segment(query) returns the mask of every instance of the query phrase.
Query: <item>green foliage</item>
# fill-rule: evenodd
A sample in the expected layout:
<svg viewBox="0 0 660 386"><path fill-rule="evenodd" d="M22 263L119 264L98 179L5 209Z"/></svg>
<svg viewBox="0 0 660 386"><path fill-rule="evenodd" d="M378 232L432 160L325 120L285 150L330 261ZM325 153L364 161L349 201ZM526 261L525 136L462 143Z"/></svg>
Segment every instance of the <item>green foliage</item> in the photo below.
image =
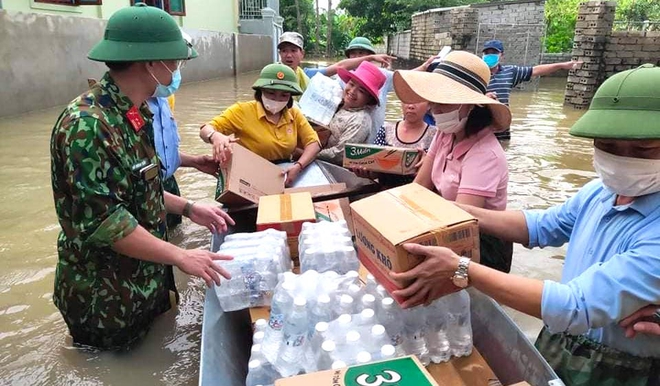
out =
<svg viewBox="0 0 660 386"><path fill-rule="evenodd" d="M305 47L313 47L316 43L314 40L315 16L314 0L298 0L300 11L302 30L298 31L297 18L297 13L295 4L296 0L280 0L280 14L284 19L283 25L284 31L294 31L301 33L304 38Z"/></svg>
<svg viewBox="0 0 660 386"><path fill-rule="evenodd" d="M365 20L358 30L358 34L369 38L375 42L381 42L383 36L395 32L410 29L412 14L434 8L448 7L485 2L485 0L340 0L339 7L347 11L349 15Z"/></svg>
<svg viewBox="0 0 660 386"><path fill-rule="evenodd" d="M619 0L617 3L617 8L616 15L618 20L633 22L642 22L648 20L653 20L657 21L660 20L660 2L657 0Z"/></svg>
<svg viewBox="0 0 660 386"><path fill-rule="evenodd" d="M547 0L545 4L546 32L546 52L552 53L569 52L572 50L574 32L575 28L579 3L583 0Z"/></svg>

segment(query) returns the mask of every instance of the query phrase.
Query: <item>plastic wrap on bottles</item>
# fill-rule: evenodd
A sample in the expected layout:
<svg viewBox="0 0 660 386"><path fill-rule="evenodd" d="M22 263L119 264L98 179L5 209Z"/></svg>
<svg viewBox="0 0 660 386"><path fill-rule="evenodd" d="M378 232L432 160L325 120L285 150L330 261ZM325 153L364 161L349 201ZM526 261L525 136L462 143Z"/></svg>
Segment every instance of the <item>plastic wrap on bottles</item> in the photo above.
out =
<svg viewBox="0 0 660 386"><path fill-rule="evenodd" d="M338 81L318 73L311 78L305 92L300 99L298 105L303 114L312 122L327 127L341 103L343 95L343 91Z"/></svg>
<svg viewBox="0 0 660 386"><path fill-rule="evenodd" d="M299 239L299 252L301 268L302 273L312 269L319 272L333 271L342 274L359 269L359 263L349 230L345 221L333 222L322 221L317 223L304 223Z"/></svg>

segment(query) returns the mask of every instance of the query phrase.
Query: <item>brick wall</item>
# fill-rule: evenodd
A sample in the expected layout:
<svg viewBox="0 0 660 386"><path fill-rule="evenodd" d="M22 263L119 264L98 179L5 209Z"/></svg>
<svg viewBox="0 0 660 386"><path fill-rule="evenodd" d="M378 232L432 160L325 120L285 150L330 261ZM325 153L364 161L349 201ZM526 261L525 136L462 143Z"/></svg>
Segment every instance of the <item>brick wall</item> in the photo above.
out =
<svg viewBox="0 0 660 386"><path fill-rule="evenodd" d="M613 31L605 44L604 61L604 77L606 78L618 72L637 67L642 64L649 63L660 66L660 31Z"/></svg>
<svg viewBox="0 0 660 386"><path fill-rule="evenodd" d="M432 55L437 54L446 41L440 40L445 38L445 33L450 32L451 26L451 9L444 9L436 9L414 14L412 18L410 58L421 60L425 60Z"/></svg>
<svg viewBox="0 0 660 386"><path fill-rule="evenodd" d="M544 53L541 57L540 64L551 64L565 62L572 60L572 53L568 52L569 53ZM560 70L556 72L547 76L552 77L556 77L567 78L569 71L567 70Z"/></svg>
<svg viewBox="0 0 660 386"><path fill-rule="evenodd" d="M411 31L409 30L396 34L387 36L387 53L396 57L407 60L410 59L411 39Z"/></svg>

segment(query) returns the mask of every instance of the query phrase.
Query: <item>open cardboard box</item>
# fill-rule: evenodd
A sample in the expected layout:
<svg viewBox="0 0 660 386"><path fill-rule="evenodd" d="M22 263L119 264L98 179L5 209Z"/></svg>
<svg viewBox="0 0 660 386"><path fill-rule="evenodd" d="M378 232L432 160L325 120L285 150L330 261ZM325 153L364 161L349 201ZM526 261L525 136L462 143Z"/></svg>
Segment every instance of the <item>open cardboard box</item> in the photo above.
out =
<svg viewBox="0 0 660 386"><path fill-rule="evenodd" d="M352 235L353 232L353 222L351 214L350 203L348 197L343 198L314 202L314 207L317 221L332 221L345 220ZM317 199L335 194L340 193L346 190L346 183L336 183L327 185L291 188L285 189L285 193L308 192L311 194L313 199Z"/></svg>

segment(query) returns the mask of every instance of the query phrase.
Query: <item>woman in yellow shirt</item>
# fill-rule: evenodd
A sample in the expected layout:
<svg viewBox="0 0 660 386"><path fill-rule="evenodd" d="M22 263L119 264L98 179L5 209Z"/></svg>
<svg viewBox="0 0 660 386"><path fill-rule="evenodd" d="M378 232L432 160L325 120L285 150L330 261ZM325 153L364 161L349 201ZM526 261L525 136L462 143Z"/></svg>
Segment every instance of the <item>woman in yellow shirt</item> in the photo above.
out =
<svg viewBox="0 0 660 386"><path fill-rule="evenodd" d="M292 108L293 96L302 94L295 73L288 66L281 64L270 64L263 68L253 87L256 100L236 103L201 128L200 136L204 141L213 145L213 155L218 162L225 163L230 155L230 143L237 142L249 150L274 163L290 161L296 148L302 148L303 152L299 159L285 171L287 175L287 184L291 183L305 167L315 159L320 147L318 136L298 108Z"/></svg>

